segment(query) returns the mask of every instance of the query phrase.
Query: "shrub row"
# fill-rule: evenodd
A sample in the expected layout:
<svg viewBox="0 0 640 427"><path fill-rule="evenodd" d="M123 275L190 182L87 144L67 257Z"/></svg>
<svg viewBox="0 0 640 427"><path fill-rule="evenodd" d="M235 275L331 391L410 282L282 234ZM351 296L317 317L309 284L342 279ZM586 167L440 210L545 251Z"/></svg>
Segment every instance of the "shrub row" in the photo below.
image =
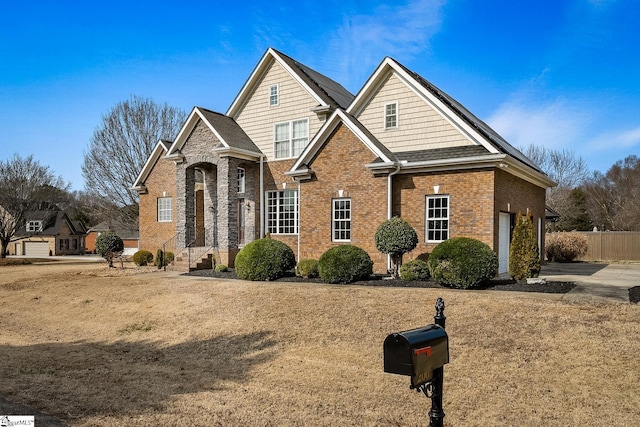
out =
<svg viewBox="0 0 640 427"><path fill-rule="evenodd" d="M138 266L145 266L154 263L159 269L171 263L174 259L174 254L168 250L165 254L161 249L158 249L155 260L152 253L146 250L140 250L135 253L132 258L134 263Z"/></svg>

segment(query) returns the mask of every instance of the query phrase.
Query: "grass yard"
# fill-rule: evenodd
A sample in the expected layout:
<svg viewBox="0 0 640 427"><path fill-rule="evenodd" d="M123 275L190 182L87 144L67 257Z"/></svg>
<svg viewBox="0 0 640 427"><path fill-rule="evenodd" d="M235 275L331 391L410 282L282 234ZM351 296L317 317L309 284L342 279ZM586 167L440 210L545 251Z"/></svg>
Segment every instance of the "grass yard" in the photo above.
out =
<svg viewBox="0 0 640 427"><path fill-rule="evenodd" d="M176 273L134 269L108 269L101 264L44 264L0 267L0 397L12 402L30 406L74 426L152 425L231 426L427 426L430 401L422 394L409 390L409 378L382 373L382 343L387 334L432 323L436 297L445 298L451 361L445 368L444 402L445 426L640 426L640 305L567 303L555 297L511 292L372 287L284 283L259 283L180 276Z"/></svg>

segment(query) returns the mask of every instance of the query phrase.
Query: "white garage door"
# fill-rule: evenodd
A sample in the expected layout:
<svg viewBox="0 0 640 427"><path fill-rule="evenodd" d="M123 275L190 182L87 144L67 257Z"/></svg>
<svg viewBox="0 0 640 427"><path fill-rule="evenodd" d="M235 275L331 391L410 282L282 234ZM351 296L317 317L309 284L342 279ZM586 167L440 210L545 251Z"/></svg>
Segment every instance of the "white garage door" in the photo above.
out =
<svg viewBox="0 0 640 427"><path fill-rule="evenodd" d="M499 251L498 249L499 264L498 273L503 274L508 272L510 243L510 227L511 218L509 213L500 212L499 217Z"/></svg>
<svg viewBox="0 0 640 427"><path fill-rule="evenodd" d="M49 242L25 242L25 256L44 257L49 257Z"/></svg>

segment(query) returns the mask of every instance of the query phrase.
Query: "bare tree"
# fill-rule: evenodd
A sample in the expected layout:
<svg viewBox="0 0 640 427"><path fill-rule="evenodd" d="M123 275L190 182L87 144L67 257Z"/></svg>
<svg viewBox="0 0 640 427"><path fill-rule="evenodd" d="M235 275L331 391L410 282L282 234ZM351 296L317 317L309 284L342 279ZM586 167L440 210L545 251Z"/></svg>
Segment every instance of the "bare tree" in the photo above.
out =
<svg viewBox="0 0 640 427"><path fill-rule="evenodd" d="M28 212L54 210L56 202L60 199L65 197L69 187L61 177L55 177L48 167L42 165L31 157L23 158L15 154L12 159L0 162L0 258L5 258L7 254L7 248L12 238L20 227L24 226L26 218Z"/></svg>
<svg viewBox="0 0 640 427"><path fill-rule="evenodd" d="M632 154L623 160L617 162L604 174L596 172L591 180L584 184L583 189L587 195L588 209L593 222L600 230L623 231L640 231L640 173L640 158Z"/></svg>
<svg viewBox="0 0 640 427"><path fill-rule="evenodd" d="M118 214L112 211L114 204L120 209L119 214L132 222L137 222L138 214L138 194L130 189L159 139L174 139L186 118L186 113L179 109L155 103L150 99L133 96L131 99L117 104L107 115L103 116L101 125L95 130L88 149L84 154L82 169L86 191L101 198L107 216Z"/></svg>

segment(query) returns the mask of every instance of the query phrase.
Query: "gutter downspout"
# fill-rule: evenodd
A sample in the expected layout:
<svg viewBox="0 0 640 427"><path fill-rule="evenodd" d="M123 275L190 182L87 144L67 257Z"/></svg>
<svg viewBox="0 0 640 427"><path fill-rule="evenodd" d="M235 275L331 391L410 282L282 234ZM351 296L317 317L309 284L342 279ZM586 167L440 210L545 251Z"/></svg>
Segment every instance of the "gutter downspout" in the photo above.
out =
<svg viewBox="0 0 640 427"><path fill-rule="evenodd" d="M392 184L392 180L393 176L399 172L401 168L401 164L396 162L395 163L395 171L388 173L388 196L387 204L388 202L387 211L387 218L389 221L392 217L392 193L393 189ZM391 258L389 254L387 256L387 271L391 271Z"/></svg>
<svg viewBox="0 0 640 427"><path fill-rule="evenodd" d="M301 247L301 228L300 224L301 212L301 200L302 202L301 193L301 181L297 181L294 176L291 180L297 183L298 197L298 219L297 248L297 258L298 262L300 261Z"/></svg>
<svg viewBox="0 0 640 427"><path fill-rule="evenodd" d="M263 154L260 158L260 180L259 184L260 196L259 195L260 203L260 238L263 238L265 236L264 229L264 213L265 211L264 200L264 156Z"/></svg>

